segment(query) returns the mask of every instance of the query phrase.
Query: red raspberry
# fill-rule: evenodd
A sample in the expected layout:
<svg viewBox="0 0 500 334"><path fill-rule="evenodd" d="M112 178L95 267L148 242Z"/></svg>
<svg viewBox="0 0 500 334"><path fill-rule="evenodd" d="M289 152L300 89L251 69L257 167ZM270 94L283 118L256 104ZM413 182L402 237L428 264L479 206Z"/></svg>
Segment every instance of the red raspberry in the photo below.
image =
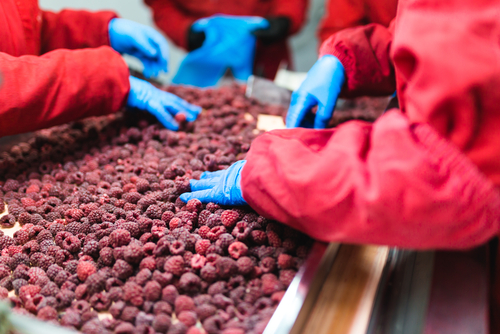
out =
<svg viewBox="0 0 500 334"><path fill-rule="evenodd" d="M154 257L153 256L149 256L149 257L144 258L141 262L139 266L140 269L148 269L152 271L156 268L156 261Z"/></svg>
<svg viewBox="0 0 500 334"><path fill-rule="evenodd" d="M164 266L164 270L177 276L181 276L184 271L184 264L185 264L184 260L182 256L176 255L178 256L173 256L166 261Z"/></svg>
<svg viewBox="0 0 500 334"><path fill-rule="evenodd" d="M165 223L169 223L175 215L172 211L165 211L162 215L161 220L165 222Z"/></svg>
<svg viewBox="0 0 500 334"><path fill-rule="evenodd" d="M152 219L161 219L163 213L161 208L157 205L150 205L147 209L145 213L146 216Z"/></svg>
<svg viewBox="0 0 500 334"><path fill-rule="evenodd" d="M68 237L62 242L62 248L72 253L77 253L79 250L80 252L81 244L81 240L77 237L72 235Z"/></svg>
<svg viewBox="0 0 500 334"><path fill-rule="evenodd" d="M33 284L41 277L46 276L46 274L44 270L38 267L33 267L29 269L27 273L29 277L28 283Z"/></svg>
<svg viewBox="0 0 500 334"><path fill-rule="evenodd" d="M273 272L276 268L276 261L271 257L265 257L265 258L261 260L260 267L263 273L269 273Z"/></svg>
<svg viewBox="0 0 500 334"><path fill-rule="evenodd" d="M113 276L114 276L122 280L127 278L133 274L133 268L130 264L123 260L119 259L120 260L117 260L113 266L112 270Z"/></svg>
<svg viewBox="0 0 500 334"><path fill-rule="evenodd" d="M176 287L172 285L167 285L162 291L162 300L167 302L171 305L174 305L175 301L179 295L179 294Z"/></svg>
<svg viewBox="0 0 500 334"><path fill-rule="evenodd" d="M219 257L215 262L215 266L217 270L218 275L222 278L228 278L235 274L237 272L237 268L236 261L228 257Z"/></svg>
<svg viewBox="0 0 500 334"><path fill-rule="evenodd" d="M60 322L62 326L69 327L77 328L80 327L81 322L81 318L79 313L75 311L71 310L67 310L63 315Z"/></svg>
<svg viewBox="0 0 500 334"><path fill-rule="evenodd" d="M294 267L294 260L292 256L284 253L283 253L278 256L278 265L279 265L281 269L289 269Z"/></svg>
<svg viewBox="0 0 500 334"><path fill-rule="evenodd" d="M131 239L131 237L130 232L124 229L117 229L112 232L109 236L110 243L113 247L117 247L124 246L128 245Z"/></svg>
<svg viewBox="0 0 500 334"><path fill-rule="evenodd" d="M195 304L192 298L188 296L183 295L179 295L175 300L175 310L176 314L180 314L180 312L185 311L194 311L195 309Z"/></svg>
<svg viewBox="0 0 500 334"><path fill-rule="evenodd" d="M28 300L32 298L36 295L40 293L41 289L42 288L36 285L25 285L20 287L19 292L19 296L24 303Z"/></svg>
<svg viewBox="0 0 500 334"><path fill-rule="evenodd" d="M144 288L144 295L146 300L152 301L156 301L160 299L162 293L162 289L160 284L158 282L154 281L150 281L148 282L147 282Z"/></svg>
<svg viewBox="0 0 500 334"><path fill-rule="evenodd" d="M208 239L208 233L209 233L211 229L207 226L201 226L198 230L198 234L204 239Z"/></svg>
<svg viewBox="0 0 500 334"><path fill-rule="evenodd" d="M139 312L140 312L138 308L133 306L126 306L122 311L120 319L127 322L134 323L135 321L135 319Z"/></svg>
<svg viewBox="0 0 500 334"><path fill-rule="evenodd" d="M267 231L268 242L270 246L275 247L281 247L282 242L280 238L276 232L272 231Z"/></svg>
<svg viewBox="0 0 500 334"><path fill-rule="evenodd" d="M238 221L240 216L238 212L233 210L225 210L222 214L221 216L221 220L224 226L229 229L234 227Z"/></svg>
<svg viewBox="0 0 500 334"><path fill-rule="evenodd" d="M271 299L275 304L279 304L281 301L283 297L286 292L287 291L277 291L279 292L275 292L271 295Z"/></svg>
<svg viewBox="0 0 500 334"><path fill-rule="evenodd" d="M85 261L81 261L78 263L77 270L77 275L80 280L80 281L85 282L88 277L93 274L97 271L96 267L90 262Z"/></svg>
<svg viewBox="0 0 500 334"><path fill-rule="evenodd" d="M197 254L204 255L206 254L207 250L210 246L211 244L209 240L203 239L201 239L197 241L195 245L195 250Z"/></svg>
<svg viewBox="0 0 500 334"><path fill-rule="evenodd" d="M180 255L184 254L185 250L185 246L184 242L177 240L170 244L169 249L169 250L172 255Z"/></svg>
<svg viewBox="0 0 500 334"><path fill-rule="evenodd" d="M273 274L267 273L269 274L264 274L261 279L262 283L262 288L261 286L262 292L266 295L270 295L275 292L279 291L284 290L284 286L283 285L274 274Z"/></svg>
<svg viewBox="0 0 500 334"><path fill-rule="evenodd" d="M9 247L9 246L14 245L15 242L14 239L8 236L4 235L3 235L1 236L0 237L0 250L2 250Z"/></svg>
<svg viewBox="0 0 500 334"><path fill-rule="evenodd" d="M244 243L237 241L235 242L234 242L228 247L228 251L230 256L235 259L239 259L241 257L246 255L248 250L248 248Z"/></svg>
<svg viewBox="0 0 500 334"><path fill-rule="evenodd" d="M265 232L261 230L255 230L251 231L251 237L253 241L254 242L258 245L262 245L266 243L267 241L267 236Z"/></svg>
<svg viewBox="0 0 500 334"><path fill-rule="evenodd" d="M134 264L139 263L142 259L144 256L144 254L140 245L136 243L130 243L129 245L125 247L124 254L124 260L129 263Z"/></svg>
<svg viewBox="0 0 500 334"><path fill-rule="evenodd" d="M1 217L0 218L0 226L6 228L10 228L14 226L16 221L16 219L13 214L8 214ZM11 209L10 211L12 211Z"/></svg>
<svg viewBox="0 0 500 334"><path fill-rule="evenodd" d="M226 230L224 226L215 226L209 231L207 236L210 241L215 242L219 237L221 235L226 232Z"/></svg>
<svg viewBox="0 0 500 334"><path fill-rule="evenodd" d="M213 228L219 226L223 227L220 215L216 214L212 214L207 218L206 225L207 227Z"/></svg>
<svg viewBox="0 0 500 334"><path fill-rule="evenodd" d="M193 311L183 311L179 313L177 317L179 321L183 323L188 327L194 326L196 324L197 320L197 314Z"/></svg>
<svg viewBox="0 0 500 334"><path fill-rule="evenodd" d="M152 324L153 329L157 332L162 333L167 333L167 332L171 326L171 317L166 314L161 313L156 316L155 317Z"/></svg>
<svg viewBox="0 0 500 334"><path fill-rule="evenodd" d="M193 273L187 272L182 275L179 281L179 286L180 290L181 290L188 293L192 293L197 292L200 290L201 286L201 281L199 277Z"/></svg>
<svg viewBox="0 0 500 334"><path fill-rule="evenodd" d="M71 222L77 222L81 220L82 217L83 219L84 214L82 210L76 209L70 209L65 212L65 216L66 222L70 223Z"/></svg>
<svg viewBox="0 0 500 334"><path fill-rule="evenodd" d="M163 313L166 314L171 315L172 313L172 307L168 302L164 301L159 301L155 303L153 307L153 314L156 315Z"/></svg>
<svg viewBox="0 0 500 334"><path fill-rule="evenodd" d="M221 334L245 334L245 331L243 329L239 328L228 328L224 330L223 330Z"/></svg>
<svg viewBox="0 0 500 334"><path fill-rule="evenodd" d="M143 193L150 189L150 182L143 178L137 178L137 180L135 184L136 188L139 193Z"/></svg>
<svg viewBox="0 0 500 334"><path fill-rule="evenodd" d="M123 287L123 297L124 301L126 301L134 305L138 306L142 305L144 301L143 298L143 288L139 285L133 282L127 282Z"/></svg>
<svg viewBox="0 0 500 334"><path fill-rule="evenodd" d="M201 211L202 209L202 202L197 199L192 199L188 201L186 205L186 210L192 212L197 213Z"/></svg>
<svg viewBox="0 0 500 334"><path fill-rule="evenodd" d="M27 213L28 212L24 212L19 215L18 221L21 226L23 226L31 222L31 214Z"/></svg>
<svg viewBox="0 0 500 334"><path fill-rule="evenodd" d="M254 263L253 262L249 257L243 256L244 257L240 257L237 261L238 272L243 275L247 275L247 274L251 273L254 267Z"/></svg>
<svg viewBox="0 0 500 334"><path fill-rule="evenodd" d="M196 270L202 269L206 262L206 258L202 255L199 254L195 254L191 259L191 267Z"/></svg>
<svg viewBox="0 0 500 334"><path fill-rule="evenodd" d="M60 291L59 287L53 282L49 282L41 289L40 294L47 297L48 296L50 296L55 297Z"/></svg>
<svg viewBox="0 0 500 334"><path fill-rule="evenodd" d="M196 307L195 311L197 314L200 320L200 321L204 321L207 318L215 314L217 310L218 309L214 306L208 303L204 303L206 304L202 304Z"/></svg>
<svg viewBox="0 0 500 334"><path fill-rule="evenodd" d="M220 207L219 205L212 202L211 202L206 205L206 210L207 210L213 213L217 210L221 208Z"/></svg>
<svg viewBox="0 0 500 334"><path fill-rule="evenodd" d="M38 318L45 321L53 320L57 320L58 318L58 313L53 307L47 306L42 308L38 311L37 316Z"/></svg>
<svg viewBox="0 0 500 334"><path fill-rule="evenodd" d="M208 218L212 213L210 211L206 210L203 210L199 213L198 218L198 224L201 226L206 225L208 220Z"/></svg>
<svg viewBox="0 0 500 334"><path fill-rule="evenodd" d="M151 279L152 275L151 271L148 269L142 269L135 277L135 282L140 285L143 286Z"/></svg>
<svg viewBox="0 0 500 334"><path fill-rule="evenodd" d="M285 286L289 286L296 274L296 271L292 269L285 269L287 270L282 270L280 271L279 278L280 282L284 284Z"/></svg>
<svg viewBox="0 0 500 334"><path fill-rule="evenodd" d="M239 221L241 222L238 222L232 232L232 234L237 240L242 241L246 239L250 235L251 231L249 227L248 228L248 223L243 221Z"/></svg>

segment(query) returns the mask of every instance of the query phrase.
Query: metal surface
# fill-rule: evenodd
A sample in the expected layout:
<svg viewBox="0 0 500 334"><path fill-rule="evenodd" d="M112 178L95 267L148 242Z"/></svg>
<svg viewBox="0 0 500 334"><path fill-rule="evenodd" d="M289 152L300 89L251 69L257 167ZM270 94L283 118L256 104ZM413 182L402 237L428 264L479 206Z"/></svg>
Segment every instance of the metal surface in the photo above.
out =
<svg viewBox="0 0 500 334"><path fill-rule="evenodd" d="M405 250L393 249L390 252L375 301L367 334L419 334L423 332L430 294L434 263L434 252L417 252Z"/></svg>
<svg viewBox="0 0 500 334"><path fill-rule="evenodd" d="M315 242L307 259L298 272L286 292L263 334L290 334L299 333L305 323L330 269L339 249L340 244L327 244L319 242Z"/></svg>

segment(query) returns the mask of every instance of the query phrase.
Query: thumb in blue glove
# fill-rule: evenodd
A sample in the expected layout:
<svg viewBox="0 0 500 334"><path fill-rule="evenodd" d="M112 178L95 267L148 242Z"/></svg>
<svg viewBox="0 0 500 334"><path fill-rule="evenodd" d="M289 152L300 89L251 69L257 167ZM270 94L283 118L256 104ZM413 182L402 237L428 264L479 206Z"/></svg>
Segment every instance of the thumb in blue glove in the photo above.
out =
<svg viewBox="0 0 500 334"><path fill-rule="evenodd" d="M149 78L158 76L159 72L168 72L168 59L169 49L167 41L159 32L152 28L129 20L116 18L110 21L108 28L111 47L116 51L123 54L128 54L140 59L144 66L143 73L145 77Z"/></svg>
<svg viewBox="0 0 500 334"><path fill-rule="evenodd" d="M185 202L195 198L199 200L203 203L207 203L212 202L223 205L247 205L246 201L243 198L241 187L241 173L246 161L242 160L231 165L228 169L214 172L204 172L201 176L200 180L190 180L191 193L185 193L180 196L180 199Z"/></svg>
<svg viewBox="0 0 500 334"><path fill-rule="evenodd" d="M343 66L336 56L329 55L325 55L318 60L309 71L304 81L299 88L293 93L286 119L286 124L287 128L303 127L313 127L317 129L325 129L333 114L335 106L345 80L345 71ZM311 109L317 105L318 108L315 116L311 111Z"/></svg>
<svg viewBox="0 0 500 334"><path fill-rule="evenodd" d="M201 111L201 107L193 105L173 94L160 90L146 81L130 76L130 90L127 101L127 107L140 109L148 112L155 116L161 124L168 129L176 131L179 127L179 124L175 121L174 116L178 113L182 113L186 115L186 120L190 122L194 121Z"/></svg>

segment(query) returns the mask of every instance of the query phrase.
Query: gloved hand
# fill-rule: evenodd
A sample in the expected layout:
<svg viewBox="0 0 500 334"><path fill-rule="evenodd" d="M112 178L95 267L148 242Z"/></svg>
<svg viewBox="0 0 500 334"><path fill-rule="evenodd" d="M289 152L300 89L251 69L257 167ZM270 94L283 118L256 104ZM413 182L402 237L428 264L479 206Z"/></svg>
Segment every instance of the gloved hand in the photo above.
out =
<svg viewBox="0 0 500 334"><path fill-rule="evenodd" d="M200 180L190 180L191 193L185 193L180 196L180 199L185 202L195 198L199 200L203 203L207 203L212 202L223 205L245 205L247 204L243 197L241 187L241 172L246 162L244 159L231 165L228 169L214 172L204 172L201 176Z"/></svg>
<svg viewBox="0 0 500 334"><path fill-rule="evenodd" d="M130 90L127 102L127 107L140 109L148 112L155 116L161 124L168 129L176 131L179 127L179 125L173 116L174 116L178 113L182 113L186 115L186 120L189 122L193 122L201 111L201 107L193 105L173 94L158 89L146 81L130 76Z"/></svg>
<svg viewBox="0 0 500 334"><path fill-rule="evenodd" d="M271 44L283 40L288 37L290 27L291 23L289 18L285 17L277 17L273 18L266 18L270 25L266 28L256 30L251 33L260 40L264 44Z"/></svg>
<svg viewBox="0 0 500 334"><path fill-rule="evenodd" d="M110 21L108 28L111 47L116 51L123 54L128 54L137 57L144 65L143 75L148 78L155 77L162 71L167 73L168 69L169 48L167 41L159 32L152 28L129 20L116 18Z"/></svg>
<svg viewBox="0 0 500 334"><path fill-rule="evenodd" d="M345 80L345 71L343 66L339 60L334 56L330 55L325 55L318 60L309 71L304 81L299 88L299 89L293 92L286 119L286 128L305 127L319 129L325 129L333 114L335 106ZM315 117L311 110L316 104L318 107Z"/></svg>
<svg viewBox="0 0 500 334"><path fill-rule="evenodd" d="M205 33L202 31L195 31L192 26L191 26L188 31L188 37L187 35L188 45L188 51L192 51L197 49L201 47L205 41L206 37Z"/></svg>

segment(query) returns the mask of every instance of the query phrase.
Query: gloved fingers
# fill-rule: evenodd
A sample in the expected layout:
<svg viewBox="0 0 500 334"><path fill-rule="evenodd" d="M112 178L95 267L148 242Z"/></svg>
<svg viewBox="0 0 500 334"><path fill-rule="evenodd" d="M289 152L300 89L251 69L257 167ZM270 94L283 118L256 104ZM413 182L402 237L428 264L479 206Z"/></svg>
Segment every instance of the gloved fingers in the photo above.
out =
<svg viewBox="0 0 500 334"><path fill-rule="evenodd" d="M186 116L186 120L189 122L193 122L198 116L201 112L202 108L198 106L194 105L175 95L167 92L162 92L163 99L162 100L166 108L168 108L173 115L175 115L180 112L183 112Z"/></svg>
<svg viewBox="0 0 500 334"><path fill-rule="evenodd" d="M215 197L212 190L208 189L209 190L204 190L187 193L186 193L180 195L180 199L185 202L187 202L192 199L197 199L201 201L202 203L206 203L213 202Z"/></svg>
<svg viewBox="0 0 500 334"><path fill-rule="evenodd" d="M317 103L316 99L311 95L307 93L303 93L299 91L295 91L292 95L290 106L287 113L286 120L286 128L294 128L299 127L309 111L314 107Z"/></svg>
<svg viewBox="0 0 500 334"><path fill-rule="evenodd" d="M210 179L190 180L191 191L197 191L209 189L213 188L215 186L220 183L220 178L212 178Z"/></svg>
<svg viewBox="0 0 500 334"><path fill-rule="evenodd" d="M173 117L164 107L164 106L157 102L153 101L152 101L148 103L148 107L147 111L149 112L156 117L159 122L166 128L173 131L177 131L179 129L179 125L175 119Z"/></svg>
<svg viewBox="0 0 500 334"><path fill-rule="evenodd" d="M157 51L156 62L162 71L168 72L169 47L166 40L160 33L153 29L151 31L149 38L151 44Z"/></svg>
<svg viewBox="0 0 500 334"><path fill-rule="evenodd" d="M323 105L319 103L318 108L314 122L314 128L317 129L322 129L326 128L332 117L333 113L333 106L328 105L328 106Z"/></svg>
<svg viewBox="0 0 500 334"><path fill-rule="evenodd" d="M299 126L299 127L313 129L314 127L315 119L315 115L311 112L313 111L308 111L305 116L301 122Z"/></svg>
<svg viewBox="0 0 500 334"><path fill-rule="evenodd" d="M209 179L218 178L222 177L225 172L226 174L226 170L221 170L213 172L209 172L207 171L202 173L200 177L200 180L205 179Z"/></svg>

